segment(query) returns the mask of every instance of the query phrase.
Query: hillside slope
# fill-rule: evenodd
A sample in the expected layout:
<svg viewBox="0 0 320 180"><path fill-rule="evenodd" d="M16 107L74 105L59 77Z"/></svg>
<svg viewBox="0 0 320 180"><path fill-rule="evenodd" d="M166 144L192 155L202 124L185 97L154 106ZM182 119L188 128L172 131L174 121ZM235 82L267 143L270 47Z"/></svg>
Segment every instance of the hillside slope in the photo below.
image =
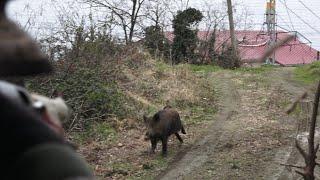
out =
<svg viewBox="0 0 320 180"><path fill-rule="evenodd" d="M154 60L146 54L134 54L128 59L116 63L112 66L102 66L97 69L78 68L65 79L59 78L59 74L44 81L67 92L66 99L74 110L73 123L66 125L68 137L79 145L79 151L91 165L96 175L102 179L220 179L271 179L291 176L279 163L285 163L292 155L296 156L292 143L296 132L296 123L299 118L296 114L288 117L283 111L291 101L307 89L295 80L293 74L294 68L274 68L270 67L252 68L241 68L237 70L223 70L213 66L207 66L183 65L171 66L159 61ZM169 143L169 155L166 159L160 156L160 144L155 155L151 155L146 152L150 147L150 143L143 140L145 129L141 119L144 114L152 115L166 105L170 105L177 109L186 128L187 134L182 136L185 142L181 147L175 138L171 137ZM44 92L50 92L31 81L28 88Z"/></svg>

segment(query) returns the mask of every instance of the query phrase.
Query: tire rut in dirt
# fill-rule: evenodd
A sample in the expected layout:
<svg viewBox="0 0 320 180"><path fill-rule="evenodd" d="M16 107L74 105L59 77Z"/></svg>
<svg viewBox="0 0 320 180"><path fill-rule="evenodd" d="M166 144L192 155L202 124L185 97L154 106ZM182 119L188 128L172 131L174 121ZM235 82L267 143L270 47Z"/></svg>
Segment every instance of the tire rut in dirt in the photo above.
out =
<svg viewBox="0 0 320 180"><path fill-rule="evenodd" d="M205 163L211 159L209 159L215 151L215 147L220 140L219 140L227 131L224 126L226 121L228 121L234 113L238 102L238 95L235 90L234 86L228 77L220 77L217 84L221 87L217 87L217 89L222 95L219 101L221 109L215 117L207 131L205 136L201 137L197 143L191 147L187 148L184 152L180 152L174 159L172 164L165 170L156 177L156 179L183 179L191 173L195 171L199 168Z"/></svg>

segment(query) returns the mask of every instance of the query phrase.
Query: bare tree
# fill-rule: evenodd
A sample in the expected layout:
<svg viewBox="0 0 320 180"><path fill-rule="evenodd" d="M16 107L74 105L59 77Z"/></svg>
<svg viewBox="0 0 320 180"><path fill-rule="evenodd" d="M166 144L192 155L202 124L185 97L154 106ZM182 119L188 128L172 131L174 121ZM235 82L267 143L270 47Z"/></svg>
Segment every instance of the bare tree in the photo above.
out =
<svg viewBox="0 0 320 180"><path fill-rule="evenodd" d="M141 9L145 2L145 0L79 0L90 5L91 7L96 8L101 8L106 9L108 13L113 14L116 20L117 25L119 25L122 29L124 33L125 39L126 44L130 44L132 42L138 21L141 16Z"/></svg>
<svg viewBox="0 0 320 180"><path fill-rule="evenodd" d="M204 7L207 7L203 11L204 16L204 20L203 20L205 31L206 33L204 39L206 40L201 44L202 56L202 62L207 58L214 54L215 49L216 33L218 29L224 29L226 24L227 13L221 8L223 7L218 5L220 4L214 4L210 2L204 2Z"/></svg>
<svg viewBox="0 0 320 180"><path fill-rule="evenodd" d="M43 22L39 22L39 19L41 19L43 15L44 9L44 4L40 3L39 4L36 8L31 6L30 3L26 2L27 3L23 4L23 8L21 12L21 10L16 10L16 8L13 12L13 18L22 29L27 32L31 34L35 39L40 38L40 34L42 34L44 30L39 27L43 24Z"/></svg>
<svg viewBox="0 0 320 180"><path fill-rule="evenodd" d="M167 11L164 0L150 0L146 2L146 5L144 9L145 17L151 22L147 22L149 27L150 25L150 23L155 26L158 27L164 27L166 26L165 23L167 17L166 12L167 14Z"/></svg>
<svg viewBox="0 0 320 180"><path fill-rule="evenodd" d="M236 3L233 8L235 9L235 25L236 29L240 29L245 30L252 28L253 21L252 17L253 17L252 13L245 4Z"/></svg>
<svg viewBox="0 0 320 180"><path fill-rule="evenodd" d="M190 6L190 0L163 0L166 8L168 11L169 13L170 11L172 15L174 15L178 12L176 11L182 11L186 9Z"/></svg>

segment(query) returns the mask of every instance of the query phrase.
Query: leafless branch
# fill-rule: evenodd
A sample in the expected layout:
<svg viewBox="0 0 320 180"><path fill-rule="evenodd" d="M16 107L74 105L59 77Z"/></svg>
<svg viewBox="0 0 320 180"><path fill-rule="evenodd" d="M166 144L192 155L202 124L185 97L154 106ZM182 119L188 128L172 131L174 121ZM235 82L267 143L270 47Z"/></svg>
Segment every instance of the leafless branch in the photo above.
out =
<svg viewBox="0 0 320 180"><path fill-rule="evenodd" d="M135 33L137 29L136 30L136 26L138 23L138 18L140 17L141 13L141 9L145 2L145 0L116 1L98 0L79 0L84 3L89 4L91 7L96 8L100 8L108 10L108 12L114 14L117 19L119 26L122 28L125 38L127 44L132 42Z"/></svg>
<svg viewBox="0 0 320 180"><path fill-rule="evenodd" d="M304 99L308 96L308 93L306 92L304 92L301 96L296 99L292 104L286 111L287 114L291 114L296 108L299 102Z"/></svg>
<svg viewBox="0 0 320 180"><path fill-rule="evenodd" d="M299 143L297 139L295 142L296 147L300 153L303 157L305 159L306 159L308 155L307 154L303 149Z"/></svg>
<svg viewBox="0 0 320 180"><path fill-rule="evenodd" d="M298 140L296 140L296 146L298 150L303 157L305 161L305 167L303 168L303 172L296 170L296 173L300 174L305 180L313 180L315 179L314 170L315 166L320 164L316 162L316 158L317 158L316 154L319 148L319 144L315 145L314 140L316 124L319 106L320 94L320 81L319 81L313 104L313 109L312 113L311 122L309 130L308 143L308 153L302 149L302 148L298 142Z"/></svg>
<svg viewBox="0 0 320 180"><path fill-rule="evenodd" d="M297 170L295 172L300 175L305 179L306 179L306 177L305 173Z"/></svg>
<svg viewBox="0 0 320 180"><path fill-rule="evenodd" d="M282 40L280 41L279 41L271 47L267 49L265 53L264 53L260 59L256 60L256 62L264 62L267 57L268 57L275 51L284 44L295 38L295 36L294 35L290 35L288 36Z"/></svg>
<svg viewBox="0 0 320 180"><path fill-rule="evenodd" d="M280 163L281 166L291 167L295 168L302 169L305 167L303 166L299 166L295 165L287 164Z"/></svg>

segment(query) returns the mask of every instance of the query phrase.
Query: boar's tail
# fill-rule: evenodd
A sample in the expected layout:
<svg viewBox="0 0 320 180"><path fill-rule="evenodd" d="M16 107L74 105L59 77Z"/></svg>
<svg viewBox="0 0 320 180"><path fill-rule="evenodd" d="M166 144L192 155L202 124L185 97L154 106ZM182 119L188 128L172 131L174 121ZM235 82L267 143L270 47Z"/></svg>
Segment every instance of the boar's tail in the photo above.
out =
<svg viewBox="0 0 320 180"><path fill-rule="evenodd" d="M182 124L181 132L184 134L186 134L186 132Z"/></svg>

